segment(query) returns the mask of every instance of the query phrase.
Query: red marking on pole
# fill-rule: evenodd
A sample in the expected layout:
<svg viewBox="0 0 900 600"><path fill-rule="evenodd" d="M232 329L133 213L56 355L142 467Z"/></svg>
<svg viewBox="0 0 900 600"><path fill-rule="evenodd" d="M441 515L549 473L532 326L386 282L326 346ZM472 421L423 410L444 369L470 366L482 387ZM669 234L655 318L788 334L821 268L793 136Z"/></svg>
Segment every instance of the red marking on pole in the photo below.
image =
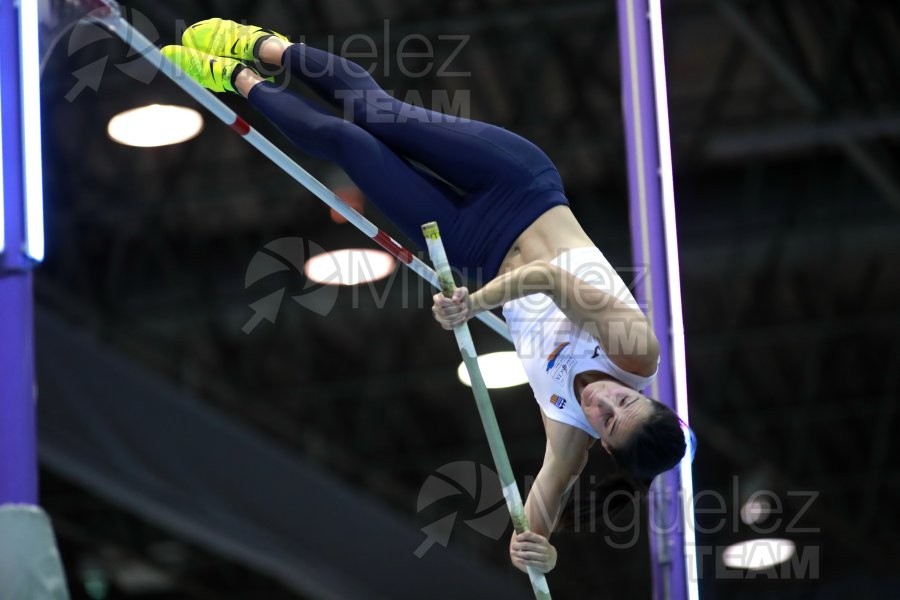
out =
<svg viewBox="0 0 900 600"><path fill-rule="evenodd" d="M404 248L384 232L380 230L372 239L391 254L406 264L410 264L413 260L413 255L408 250Z"/></svg>
<svg viewBox="0 0 900 600"><path fill-rule="evenodd" d="M232 123L230 127L235 131L242 136L246 136L250 132L251 128L249 124L245 120L239 116L236 116L236 119L234 123Z"/></svg>

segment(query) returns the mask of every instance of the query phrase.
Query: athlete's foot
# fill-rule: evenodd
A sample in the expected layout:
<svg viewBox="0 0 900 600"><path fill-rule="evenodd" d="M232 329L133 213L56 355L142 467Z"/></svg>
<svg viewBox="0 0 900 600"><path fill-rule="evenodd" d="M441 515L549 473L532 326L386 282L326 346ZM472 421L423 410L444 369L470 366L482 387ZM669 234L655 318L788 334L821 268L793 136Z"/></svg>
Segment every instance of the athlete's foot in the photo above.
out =
<svg viewBox="0 0 900 600"><path fill-rule="evenodd" d="M281 65L280 56L275 49L275 44L265 44L271 40L278 40L285 47L290 44L287 38L273 31L250 25L244 25L228 20L213 18L196 23L185 31L182 38L183 45L212 55L248 61L256 61L270 64ZM262 51L262 46L269 47L264 57Z"/></svg>
<svg viewBox="0 0 900 600"><path fill-rule="evenodd" d="M235 85L235 79L244 71L253 71L236 59L213 56L185 46L170 45L163 48L161 54L176 64L190 77L205 88L215 92L237 92Z"/></svg>

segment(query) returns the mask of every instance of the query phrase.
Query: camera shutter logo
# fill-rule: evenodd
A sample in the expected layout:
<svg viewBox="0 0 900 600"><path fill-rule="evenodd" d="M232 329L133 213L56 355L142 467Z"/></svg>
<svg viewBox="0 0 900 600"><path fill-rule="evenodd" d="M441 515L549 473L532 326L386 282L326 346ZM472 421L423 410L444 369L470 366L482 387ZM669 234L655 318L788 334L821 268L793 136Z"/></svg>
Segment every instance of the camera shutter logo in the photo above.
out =
<svg viewBox="0 0 900 600"><path fill-rule="evenodd" d="M444 499L455 497L465 505L467 516L463 521L471 529L494 540L499 539L507 529L510 519L497 473L488 467L471 461L459 461L443 465L428 477L419 492L417 503L417 513L422 511ZM459 507L459 502L447 512L421 529L426 538L413 553L421 559L436 542L446 548L461 510L452 510Z"/></svg>

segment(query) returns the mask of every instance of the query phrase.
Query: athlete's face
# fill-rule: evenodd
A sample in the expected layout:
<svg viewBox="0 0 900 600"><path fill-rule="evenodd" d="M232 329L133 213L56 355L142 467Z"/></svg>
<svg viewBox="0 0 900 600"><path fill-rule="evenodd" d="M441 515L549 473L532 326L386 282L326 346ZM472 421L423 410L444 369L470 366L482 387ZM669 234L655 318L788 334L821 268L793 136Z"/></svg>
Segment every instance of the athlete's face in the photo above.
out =
<svg viewBox="0 0 900 600"><path fill-rule="evenodd" d="M581 406L588 420L601 437L601 444L606 448L619 446L635 431L640 427L652 411L652 401L638 392L615 381L601 380L589 384L582 390Z"/></svg>

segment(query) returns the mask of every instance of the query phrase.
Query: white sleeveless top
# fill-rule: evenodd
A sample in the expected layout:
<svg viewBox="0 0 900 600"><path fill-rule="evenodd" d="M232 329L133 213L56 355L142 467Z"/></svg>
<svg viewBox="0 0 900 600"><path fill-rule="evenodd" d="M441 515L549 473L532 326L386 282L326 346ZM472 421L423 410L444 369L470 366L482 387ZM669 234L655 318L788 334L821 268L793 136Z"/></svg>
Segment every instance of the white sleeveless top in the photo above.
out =
<svg viewBox="0 0 900 600"><path fill-rule="evenodd" d="M504 304L503 311L517 353L523 365L538 405L547 418L582 430L594 438L601 437L585 417L573 386L576 375L589 371L597 371L608 374L625 385L637 390L647 387L657 374L646 377L627 372L613 363L590 331L582 330L568 319L547 294L537 293ZM614 296L624 306L638 308L637 303L625 284L598 248L577 248L561 254L551 262L586 282Z"/></svg>

